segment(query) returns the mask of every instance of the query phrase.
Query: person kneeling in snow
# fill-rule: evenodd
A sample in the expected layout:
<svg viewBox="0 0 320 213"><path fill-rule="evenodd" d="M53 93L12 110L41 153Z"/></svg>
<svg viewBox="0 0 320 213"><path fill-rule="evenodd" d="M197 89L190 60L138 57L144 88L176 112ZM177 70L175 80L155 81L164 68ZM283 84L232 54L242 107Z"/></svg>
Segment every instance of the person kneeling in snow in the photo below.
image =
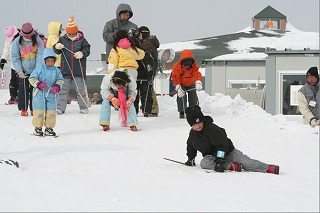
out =
<svg viewBox="0 0 320 213"><path fill-rule="evenodd" d="M32 101L33 105L33 118L32 123L35 128L34 135L39 136L43 136L43 133L47 136L57 136L53 129L56 123L56 96L59 91L64 83L62 74L60 70L54 64L56 60L56 55L51 48L45 48L42 54L43 60L42 65L36 68L31 74L29 78L29 82L33 87L33 97ZM42 130L43 124L46 128L44 133Z"/></svg>
<svg viewBox="0 0 320 213"><path fill-rule="evenodd" d="M120 110L120 112L122 119L122 126L129 126L131 131L137 131L137 127L138 121L136 111L133 103L136 97L137 90L136 89L136 82L130 73L128 73L127 69L119 69L114 72L106 75L103 79L101 86L101 93L103 100L100 112L100 117L99 124L103 127L103 131L107 131L110 130L110 126L111 106L113 106L116 110Z"/></svg>
<svg viewBox="0 0 320 213"><path fill-rule="evenodd" d="M186 108L187 121L192 128L190 131L187 141L187 151L188 161L184 162L186 166L195 166L195 158L197 154L197 151L201 152L204 158L201 160L200 164L201 168L213 170L217 172L223 172L226 170L233 170L241 172L242 169L255 172L264 172L276 174L279 174L279 166L275 165L270 165L250 158L235 148L231 140L227 136L225 129L222 128L213 123L213 119L209 116L204 116L201 110L201 108L197 105Z"/></svg>

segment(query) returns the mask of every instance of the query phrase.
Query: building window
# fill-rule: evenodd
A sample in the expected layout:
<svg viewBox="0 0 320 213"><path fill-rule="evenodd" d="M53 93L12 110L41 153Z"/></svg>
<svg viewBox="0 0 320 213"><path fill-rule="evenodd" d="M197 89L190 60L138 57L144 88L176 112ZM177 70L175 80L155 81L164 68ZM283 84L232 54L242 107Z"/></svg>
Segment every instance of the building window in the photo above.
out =
<svg viewBox="0 0 320 213"><path fill-rule="evenodd" d="M278 19L260 19L260 29L266 29L273 30L280 29L280 20Z"/></svg>
<svg viewBox="0 0 320 213"><path fill-rule="evenodd" d="M228 80L227 83L227 88L242 89L260 89L264 88L265 84L265 80Z"/></svg>

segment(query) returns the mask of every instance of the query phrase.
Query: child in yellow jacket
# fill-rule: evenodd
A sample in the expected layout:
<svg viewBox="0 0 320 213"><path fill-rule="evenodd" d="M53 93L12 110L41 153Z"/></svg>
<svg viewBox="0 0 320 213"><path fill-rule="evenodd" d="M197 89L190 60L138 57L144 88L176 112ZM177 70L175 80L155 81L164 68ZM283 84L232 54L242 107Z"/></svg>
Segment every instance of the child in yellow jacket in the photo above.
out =
<svg viewBox="0 0 320 213"><path fill-rule="evenodd" d="M134 43L131 42L128 37L127 31L121 30L116 33L114 42L113 47L110 52L108 59L108 73L112 73L115 70L119 68L123 68L128 70L128 72L132 75L135 80L137 79L137 72L138 64L136 60L141 60L145 57L145 52L141 49L136 47Z"/></svg>

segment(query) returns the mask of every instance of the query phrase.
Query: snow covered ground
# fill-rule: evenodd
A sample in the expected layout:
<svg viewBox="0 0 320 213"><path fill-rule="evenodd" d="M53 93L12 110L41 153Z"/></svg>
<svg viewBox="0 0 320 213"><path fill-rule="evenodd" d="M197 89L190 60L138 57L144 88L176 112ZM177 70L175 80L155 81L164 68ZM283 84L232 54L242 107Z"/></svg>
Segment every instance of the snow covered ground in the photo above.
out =
<svg viewBox="0 0 320 213"><path fill-rule="evenodd" d="M175 99L168 96L158 97L160 108L159 118L139 118L141 131L133 132L119 125L116 112L112 115L110 132L103 132L98 124L100 105L91 106L89 115L79 114L78 104L74 102L67 106L66 114L58 116L55 131L59 134L58 138L42 138L30 135L33 131L32 117L21 117L16 105L4 105L10 93L6 90L0 90L0 138L0 159L12 159L20 162L20 169L0 164L0 212L17 212L102 211L157 212L161 211L220 212L231 211L260 212L319 212L319 128L312 128L302 123L302 119L288 119L282 115L270 115L259 107L245 101L238 96L233 99L220 94L209 96L203 92L198 92L201 107L206 115L211 115L216 124L225 128L229 137L237 148L252 158L280 166L280 175L262 173L246 172L207 173L198 166L202 157L199 152L196 159L197 167L190 167L164 160L164 157L179 161L186 162L186 141L190 127L185 119L179 119Z"/></svg>

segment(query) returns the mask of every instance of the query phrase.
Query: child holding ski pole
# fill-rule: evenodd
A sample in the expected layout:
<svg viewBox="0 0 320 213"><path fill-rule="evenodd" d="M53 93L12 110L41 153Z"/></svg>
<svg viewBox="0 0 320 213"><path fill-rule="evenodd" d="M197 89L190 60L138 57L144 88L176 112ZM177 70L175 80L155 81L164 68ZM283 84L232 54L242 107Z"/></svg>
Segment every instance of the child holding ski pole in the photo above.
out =
<svg viewBox="0 0 320 213"><path fill-rule="evenodd" d="M117 110L120 110L121 115L122 119L122 126L129 126L131 131L136 131L138 130L136 126L138 123L136 112L133 102L136 97L136 84L135 80L131 75L126 69L118 69L111 74L107 74L103 79L101 86L101 93L103 100L100 112L100 117L99 124L103 127L103 131L107 131L110 130L111 105Z"/></svg>
<svg viewBox="0 0 320 213"><path fill-rule="evenodd" d="M39 136L57 136L53 129L56 123L56 95L60 90L63 84L63 77L60 70L53 64L56 62L56 55L51 48L45 48L42 55L43 57L43 61L41 67L37 67L31 74L29 78L30 84L34 87L33 92L33 118L32 123L35 128L34 135ZM42 127L45 126L45 131L43 134Z"/></svg>
<svg viewBox="0 0 320 213"><path fill-rule="evenodd" d="M74 82L77 92L77 96L78 104L80 109L80 113L85 114L89 112L90 103L87 103L86 98L85 80L86 76L86 64L87 58L90 54L90 45L84 36L82 32L78 30L78 26L76 24L74 20L74 16L70 16L70 18L66 27L66 34L59 38L58 42L54 46L53 44L53 49L56 54L61 54L61 71L64 78L64 86L60 92L57 101L57 114L61 114L65 113L67 105L68 97L72 82Z"/></svg>
<svg viewBox="0 0 320 213"><path fill-rule="evenodd" d="M194 59L193 53L189 50L184 50L181 55L179 61L175 63L173 67L171 76L172 76L173 83L177 92L177 103L178 107L179 115L181 119L185 118L185 110L187 106L187 101L188 99L189 106L198 105L198 97L196 91L202 90L202 76L196 63ZM186 93L189 93L187 98Z"/></svg>

